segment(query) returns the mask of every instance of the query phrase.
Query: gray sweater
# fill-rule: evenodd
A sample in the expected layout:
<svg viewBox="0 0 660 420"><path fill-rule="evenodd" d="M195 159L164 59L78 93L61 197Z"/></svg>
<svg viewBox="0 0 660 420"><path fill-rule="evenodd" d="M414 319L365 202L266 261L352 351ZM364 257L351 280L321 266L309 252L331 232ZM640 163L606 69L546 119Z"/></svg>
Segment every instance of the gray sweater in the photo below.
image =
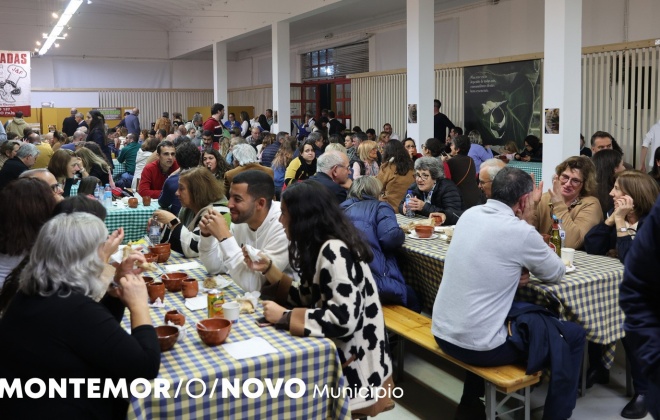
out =
<svg viewBox="0 0 660 420"><path fill-rule="evenodd" d="M442 281L434 304L432 320L432 332L436 337L466 349L480 351L492 350L506 342L505 320L514 298L521 274L522 268L526 268L541 281L558 284L566 271L562 261L545 243L534 227L517 218L510 207L499 201L489 199L485 205L475 206L464 213L456 226L454 235L446 256Z"/></svg>

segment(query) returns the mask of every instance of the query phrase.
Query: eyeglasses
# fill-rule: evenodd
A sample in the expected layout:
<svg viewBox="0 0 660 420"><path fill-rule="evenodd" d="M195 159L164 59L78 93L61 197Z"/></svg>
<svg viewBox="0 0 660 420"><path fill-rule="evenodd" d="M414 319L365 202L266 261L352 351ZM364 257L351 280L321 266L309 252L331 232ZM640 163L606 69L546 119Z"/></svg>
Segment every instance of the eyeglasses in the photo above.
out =
<svg viewBox="0 0 660 420"><path fill-rule="evenodd" d="M481 186L492 182L491 180L487 181L486 181L479 179L477 184Z"/></svg>
<svg viewBox="0 0 660 420"><path fill-rule="evenodd" d="M425 181L429 179L430 177L430 175L429 174L425 174L417 173L414 175L416 179L421 179Z"/></svg>
<svg viewBox="0 0 660 420"><path fill-rule="evenodd" d="M50 185L51 190L56 193L60 190L63 189L63 185L60 183L56 183L58 184L54 184Z"/></svg>
<svg viewBox="0 0 660 420"><path fill-rule="evenodd" d="M560 182L562 183L566 183L570 181L571 185L575 187L582 185L583 181L579 179L575 178L571 178L567 175L562 173L559 177Z"/></svg>

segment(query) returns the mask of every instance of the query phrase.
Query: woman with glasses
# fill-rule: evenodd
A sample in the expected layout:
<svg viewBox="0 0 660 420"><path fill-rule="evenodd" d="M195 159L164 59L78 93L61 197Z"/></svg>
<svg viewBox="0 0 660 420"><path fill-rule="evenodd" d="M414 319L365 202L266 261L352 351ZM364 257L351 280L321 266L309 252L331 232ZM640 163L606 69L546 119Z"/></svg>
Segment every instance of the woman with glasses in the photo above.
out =
<svg viewBox="0 0 660 420"><path fill-rule="evenodd" d="M416 145L415 140L411 138L406 138L403 143L405 149L408 153L413 162L417 159L424 156L420 153L418 153Z"/></svg>
<svg viewBox="0 0 660 420"><path fill-rule="evenodd" d="M415 161L414 168L415 183L411 185L408 189L413 191L413 197L410 201L410 209L417 214L422 216L427 217L432 213L439 213L443 218L443 224L454 225L462 213L462 204L459 190L453 182L444 178L443 167L439 160L431 157L424 157ZM400 214L406 214L405 197L399 204L398 209Z"/></svg>
<svg viewBox="0 0 660 420"><path fill-rule="evenodd" d="M552 234L553 216L562 220L562 226L566 234L564 246L569 248L578 249L582 248L585 236L589 230L603 220L603 215L599 201L596 195L596 169L590 158L582 156L573 156L560 163L556 168L552 187L540 197L534 197L534 201L539 203L537 207L537 219L535 223L540 233Z"/></svg>
<svg viewBox="0 0 660 420"><path fill-rule="evenodd" d="M71 186L77 182L77 176L83 177L87 175L79 158L74 155L74 152L66 149L60 149L54 153L48 165L48 169L55 177L58 183L64 185L64 191L63 196L67 198L70 194Z"/></svg>

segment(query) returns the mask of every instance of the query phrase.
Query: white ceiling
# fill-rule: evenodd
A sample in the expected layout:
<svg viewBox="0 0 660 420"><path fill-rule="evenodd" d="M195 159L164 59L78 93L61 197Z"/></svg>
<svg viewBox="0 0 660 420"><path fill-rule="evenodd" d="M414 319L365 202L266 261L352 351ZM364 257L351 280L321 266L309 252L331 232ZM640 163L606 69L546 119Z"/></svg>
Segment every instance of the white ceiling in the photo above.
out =
<svg viewBox="0 0 660 420"><path fill-rule="evenodd" d="M227 52L234 53L271 46L271 24L278 21L289 20L292 45L320 38L331 32L338 33L405 20L406 0L136 0L92 0L91 4L84 3L69 24L71 33L77 37L77 43L68 39L61 42L60 48L53 48L48 52L49 56L86 56L124 58L112 47L119 44L129 51L133 40L136 51L120 54L124 56L139 56L146 42L159 47L168 58L181 59L212 59L212 43L227 40ZM0 49L33 50L42 33L49 32L56 20L50 16L53 11L62 12L69 0L5 0L0 15ZM435 13L471 4L492 2L492 0L435 0ZM90 53L89 42L99 46ZM155 52L150 58L159 58ZM21 34L15 38L8 34ZM87 48L83 48L83 42L87 42Z"/></svg>

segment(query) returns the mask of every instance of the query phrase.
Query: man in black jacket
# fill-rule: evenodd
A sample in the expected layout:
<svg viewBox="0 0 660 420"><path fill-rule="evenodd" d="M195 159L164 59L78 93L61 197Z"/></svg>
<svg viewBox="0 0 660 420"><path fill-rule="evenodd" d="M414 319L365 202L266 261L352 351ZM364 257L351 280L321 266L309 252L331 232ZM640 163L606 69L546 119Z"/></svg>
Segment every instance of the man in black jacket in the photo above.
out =
<svg viewBox="0 0 660 420"><path fill-rule="evenodd" d="M23 143L19 149L15 157L6 161L0 172L0 190L4 188L8 183L16 179L24 172L30 169L35 163L40 151L32 143Z"/></svg>
<svg viewBox="0 0 660 420"><path fill-rule="evenodd" d="M76 108L71 108L70 115L69 117L64 118L62 125L62 131L69 137L73 135L78 127L78 123L75 118L75 116L78 112Z"/></svg>

